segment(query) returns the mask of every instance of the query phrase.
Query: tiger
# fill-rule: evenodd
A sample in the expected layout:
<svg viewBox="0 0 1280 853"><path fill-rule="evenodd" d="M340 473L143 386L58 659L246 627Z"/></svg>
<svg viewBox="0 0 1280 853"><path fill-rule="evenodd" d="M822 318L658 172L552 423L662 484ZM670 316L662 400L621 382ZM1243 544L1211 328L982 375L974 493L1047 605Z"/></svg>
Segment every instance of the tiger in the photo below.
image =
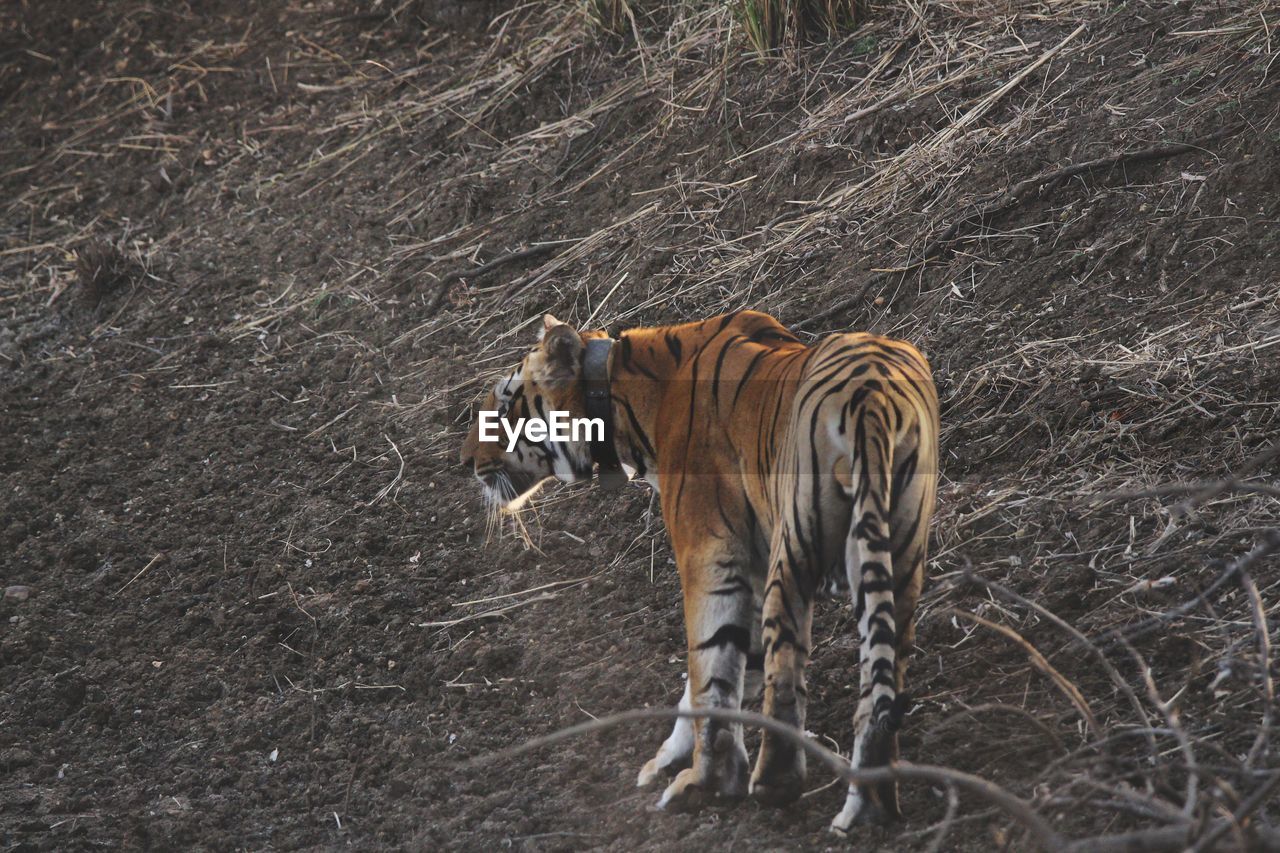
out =
<svg viewBox="0 0 1280 853"><path fill-rule="evenodd" d="M510 421L561 411L580 417L593 410L604 415L605 437L537 441L523 434L513 446L482 440L474 423L460 454L494 508L517 508L546 481L588 481L598 465L602 482L620 465L622 478L643 479L656 490L680 578L688 656L681 709L741 708L744 698L763 695L762 712L803 732L808 696L804 672L812 650L812 609L818 596L841 591L851 594L859 633L860 690L853 721L852 766L882 767L899 759L898 736L905 710L904 678L922 586L938 476L939 402L928 361L909 343L867 333L833 334L809 346L769 314L746 310L696 322L626 330L613 337L603 330L581 331L546 314L534 347L488 391L483 407ZM765 730L751 774L742 725L679 716L669 736L637 776L641 788L669 779L658 801L659 809L693 809L715 797L755 799L776 806L797 800L806 774L805 753L792 742ZM851 787L830 828L842 836L856 824L888 822L902 817L895 781Z"/></svg>

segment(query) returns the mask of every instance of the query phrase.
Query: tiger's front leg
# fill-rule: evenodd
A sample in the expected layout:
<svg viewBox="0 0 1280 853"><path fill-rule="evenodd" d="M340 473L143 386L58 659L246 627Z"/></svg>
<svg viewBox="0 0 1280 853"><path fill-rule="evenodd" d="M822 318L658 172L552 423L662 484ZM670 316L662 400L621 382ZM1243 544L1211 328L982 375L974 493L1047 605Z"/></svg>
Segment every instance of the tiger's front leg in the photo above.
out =
<svg viewBox="0 0 1280 853"><path fill-rule="evenodd" d="M743 695L745 665L752 645L753 597L746 560L722 552L710 553L705 550L684 560L677 550L683 588L688 656L687 704L691 708L715 708L740 709ZM742 725L704 719L691 720L692 753L690 766L680 771L661 796L659 808L697 808L710 794L739 799L747 793L748 761Z"/></svg>
<svg viewBox="0 0 1280 853"><path fill-rule="evenodd" d="M776 543L771 555L762 616L764 655L764 694L763 713L800 731L804 730L807 696L804 673L811 646L812 612L812 596L804 593L799 576L804 567L796 563L794 556L798 550ZM792 742L767 731L763 734L760 750L750 784L750 793L753 798L770 805L780 805L799 799L806 772L805 753Z"/></svg>
<svg viewBox="0 0 1280 853"><path fill-rule="evenodd" d="M641 769L637 778L637 787L648 787L663 778L690 766L694 748L694 727L692 718L683 717L676 720L671 733L651 759ZM747 658L744 681L743 702L759 701L763 693L763 654L760 629L760 599L753 599L753 607L751 648ZM686 676L683 694L677 706L679 710L689 710L691 706L689 683Z"/></svg>
<svg viewBox="0 0 1280 853"><path fill-rule="evenodd" d="M653 757L643 766L637 777L637 787L648 787L667 774L681 770L689 766L694 751L694 727L692 718L683 717L677 719L670 734ZM686 680L682 697L678 705L678 710L685 711L692 707L690 699L690 682Z"/></svg>

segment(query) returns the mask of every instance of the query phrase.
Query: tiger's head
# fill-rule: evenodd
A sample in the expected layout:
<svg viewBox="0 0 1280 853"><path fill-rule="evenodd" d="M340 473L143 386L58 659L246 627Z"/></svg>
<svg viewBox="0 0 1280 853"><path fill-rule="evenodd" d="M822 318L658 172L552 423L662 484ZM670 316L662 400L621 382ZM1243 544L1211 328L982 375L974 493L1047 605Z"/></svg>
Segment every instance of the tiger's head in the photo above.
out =
<svg viewBox="0 0 1280 853"><path fill-rule="evenodd" d="M491 505L508 510L518 509L549 477L568 482L591 479L593 466L589 445L585 439L577 441L530 440L522 429L509 450L509 430L515 431L521 419L538 418L548 420L552 411L568 412L570 417L583 417L585 406L581 385L583 338L576 330L549 314L544 315L538 342L516 368L499 379L487 395L461 450L461 462L471 467ZM498 413L497 441L481 441L481 416L485 411Z"/></svg>

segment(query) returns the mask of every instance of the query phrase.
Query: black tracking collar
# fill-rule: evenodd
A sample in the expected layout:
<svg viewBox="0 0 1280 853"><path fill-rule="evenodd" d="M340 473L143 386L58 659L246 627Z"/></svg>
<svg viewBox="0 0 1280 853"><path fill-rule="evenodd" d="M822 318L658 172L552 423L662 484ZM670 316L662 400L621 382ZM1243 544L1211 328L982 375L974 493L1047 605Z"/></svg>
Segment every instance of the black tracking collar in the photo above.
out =
<svg viewBox="0 0 1280 853"><path fill-rule="evenodd" d="M600 483L605 489L613 490L629 479L622 469L615 447L609 372L609 354L614 341L608 337L587 339L583 355L583 386L587 418L602 420L604 425L603 440L590 440L589 447L593 462L598 466Z"/></svg>

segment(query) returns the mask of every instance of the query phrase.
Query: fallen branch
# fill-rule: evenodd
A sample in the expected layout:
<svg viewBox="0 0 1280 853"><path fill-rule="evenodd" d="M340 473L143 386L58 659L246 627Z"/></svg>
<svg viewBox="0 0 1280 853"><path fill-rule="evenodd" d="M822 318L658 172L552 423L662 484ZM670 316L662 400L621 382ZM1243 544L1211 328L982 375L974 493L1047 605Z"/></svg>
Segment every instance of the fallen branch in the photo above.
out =
<svg viewBox="0 0 1280 853"><path fill-rule="evenodd" d="M1063 848L1066 853L1161 853L1165 851L1184 851L1193 839L1193 827L1188 825L1176 825L1095 837L1076 841ZM1252 839L1247 840L1245 847L1215 847L1209 849L1222 850L1244 850L1260 853L1264 851L1280 851L1280 831L1268 826L1258 826L1253 829ZM1231 820L1223 819L1209 824L1207 830L1217 838L1234 825Z"/></svg>
<svg viewBox="0 0 1280 853"><path fill-rule="evenodd" d="M1260 689L1263 706L1262 716L1255 740L1245 760L1246 767L1251 767L1260 757L1265 765L1268 753L1275 701L1274 683L1271 674L1271 656L1270 629L1265 605L1260 593L1247 569L1240 569L1240 582L1249 598L1255 628L1258 638L1261 679Z"/></svg>
<svg viewBox="0 0 1280 853"><path fill-rule="evenodd" d="M1280 454L1280 441L1269 448L1257 454L1246 462L1236 471L1231 479L1208 485L1202 491L1192 495L1180 504L1178 508L1181 514L1185 514L1195 507L1229 487L1238 487L1241 479L1252 474Z"/></svg>
<svg viewBox="0 0 1280 853"><path fill-rule="evenodd" d="M433 313L441 307L452 284L464 278L479 278L507 264L543 256L555 250L557 244L538 244L527 248L498 257L480 266L465 270L458 270L447 274L439 281L435 295L427 307L427 313Z"/></svg>
<svg viewBox="0 0 1280 853"><path fill-rule="evenodd" d="M513 757L580 736L607 730L638 721L679 718L706 719L758 728L782 737L821 762L849 784L870 785L896 780L917 780L956 787L968 791L1001 808L1028 830L1042 849L1055 852L1064 848L1064 840L1026 801L995 784L975 775L944 767L899 762L883 767L854 769L844 758L807 737L793 727L761 714L722 708L682 709L663 708L628 711L568 727L500 751L478 756L462 763L461 767L470 768L485 762Z"/></svg>
<svg viewBox="0 0 1280 853"><path fill-rule="evenodd" d="M1224 584L1242 570L1247 570L1255 563L1280 550L1280 528L1267 531L1250 551L1228 564L1224 570L1200 593L1177 607L1146 620L1119 633L1112 632L1103 645L1112 645L1119 638L1131 640L1144 635L1177 619L1197 608Z"/></svg>
<svg viewBox="0 0 1280 853"><path fill-rule="evenodd" d="M942 849L942 845L954 823L956 813L958 809L959 799L955 789L955 785L948 783L946 787L947 799L947 809L935 835L925 853L939 853Z"/></svg>
<svg viewBox="0 0 1280 853"><path fill-rule="evenodd" d="M1166 702L1160 694L1150 667L1143 656L1121 636L1120 642L1136 662L1147 690L1150 703L1160 711L1177 742L1184 757L1187 773L1186 786L1182 814L1189 822L1195 813L1198 802L1200 768L1190 741L1180 721L1172 700ZM1217 783L1217 778L1211 778L1211 782Z"/></svg>
<svg viewBox="0 0 1280 853"><path fill-rule="evenodd" d="M1271 794L1280 784L1280 771L1273 773L1269 780L1252 793L1231 816L1230 820L1223 820L1203 835L1191 853L1202 853L1215 849L1214 845L1221 836L1234 829L1240 833L1243 829L1242 823L1260 806L1264 803ZM1280 849L1280 833L1269 827L1260 827L1257 840L1260 845L1268 849Z"/></svg>
<svg viewBox="0 0 1280 853"><path fill-rule="evenodd" d="M997 712L1018 716L1028 721L1050 740L1057 751L1065 751L1066 747L1056 733L1035 715L1020 707L1001 703L986 703L977 706L965 707L937 723L927 730L922 737L926 741L955 721L968 718L973 719L985 712Z"/></svg>
<svg viewBox="0 0 1280 853"><path fill-rule="evenodd" d="M577 585L589 580L593 577L589 575L577 579L552 582L516 592L502 594L453 603L451 607L462 607L488 603L493 601L525 595L565 586Z"/></svg>
<svg viewBox="0 0 1280 853"><path fill-rule="evenodd" d="M1172 512L1176 516L1184 516L1209 499L1228 492L1241 492L1280 497L1280 487L1264 483L1245 482L1244 478L1251 475L1280 454L1280 441L1245 462L1230 478L1214 481L1174 483L1138 490L1106 493L1092 498L1089 502L1095 505L1110 501L1117 501L1182 494L1190 494L1187 498L1174 507Z"/></svg>
<svg viewBox="0 0 1280 853"><path fill-rule="evenodd" d="M1056 56L1071 42L1087 28L1087 23L1081 23L1059 43L1046 51L1002 85L982 98L963 116L937 135L933 144L940 147L950 143L968 126L983 116L999 101L1036 70Z"/></svg>
<svg viewBox="0 0 1280 853"><path fill-rule="evenodd" d="M1196 496L1177 505L1173 510L1175 515L1184 515L1193 503L1201 501L1198 494L1207 494L1212 497L1229 492L1238 492L1280 497L1280 487L1264 483L1245 482L1235 479L1227 480L1165 484L1147 489L1111 492L1096 496L1090 502L1096 504L1107 502L1162 497L1174 495L1192 494Z"/></svg>
<svg viewBox="0 0 1280 853"><path fill-rule="evenodd" d="M957 609L952 612L968 620L997 632L1018 644L1025 652L1033 665L1047 675L1075 707L1092 731L1099 732L1099 725L1087 701L1079 689L1047 660L1039 650L1012 628L993 622L975 614Z"/></svg>
<svg viewBox="0 0 1280 853"><path fill-rule="evenodd" d="M1144 727L1149 723L1144 709L1135 691L1102 650L1078 629L1042 605L1031 601L1002 585L981 577L974 573L971 567L966 567L962 577L965 582L981 586L1009 601L1034 611L1068 634L1080 645L1089 650L1107 673L1113 683L1128 700L1137 718ZM1157 751L1154 738L1148 730L1145 736L1154 760Z"/></svg>
<svg viewBox="0 0 1280 853"><path fill-rule="evenodd" d="M1024 800L1001 787L978 776L945 767L899 762L887 767L854 769L845 759L783 723L757 713L718 708L682 710L665 708L628 711L571 726L499 751L478 756L459 763L460 769L469 769L491 761L507 759L571 739L641 721L674 718L707 719L759 728L779 735L821 762L849 784L869 785L894 780L917 780L967 790L1008 813L1030 832L1041 849L1071 853L1154 853L1184 849L1197 838L1197 824L1188 823L1069 841L1061 836ZM1250 796L1230 818L1212 821L1200 828L1201 844L1213 842L1231 829L1238 828L1280 782L1280 773L1276 773ZM1249 826L1250 849L1280 852L1280 830L1266 825ZM943 827L953 818L950 808Z"/></svg>

